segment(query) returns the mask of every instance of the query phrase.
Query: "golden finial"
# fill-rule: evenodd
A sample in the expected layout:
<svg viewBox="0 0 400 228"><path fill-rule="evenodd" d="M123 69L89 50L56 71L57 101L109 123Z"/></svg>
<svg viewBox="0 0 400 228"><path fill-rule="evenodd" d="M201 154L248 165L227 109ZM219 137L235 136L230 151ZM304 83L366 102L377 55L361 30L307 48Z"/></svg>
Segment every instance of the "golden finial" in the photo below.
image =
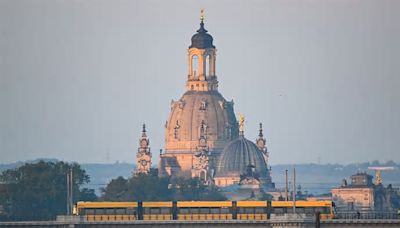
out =
<svg viewBox="0 0 400 228"><path fill-rule="evenodd" d="M201 9L201 12L200 19L202 23L204 20L204 9Z"/></svg>
<svg viewBox="0 0 400 228"><path fill-rule="evenodd" d="M241 135L245 134L244 133L244 128L245 116L241 114L239 114L239 130Z"/></svg>

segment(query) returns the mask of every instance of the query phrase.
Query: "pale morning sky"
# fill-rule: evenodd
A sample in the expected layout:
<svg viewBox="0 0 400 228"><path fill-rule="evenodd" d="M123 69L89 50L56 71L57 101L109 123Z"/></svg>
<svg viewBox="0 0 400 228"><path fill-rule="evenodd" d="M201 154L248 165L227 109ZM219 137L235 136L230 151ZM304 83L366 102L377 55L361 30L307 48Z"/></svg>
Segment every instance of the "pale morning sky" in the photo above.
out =
<svg viewBox="0 0 400 228"><path fill-rule="evenodd" d="M171 98L177 100L184 93L187 74L187 51L191 37L199 27L199 11L204 7L206 28L213 36L217 50L217 74L220 83L219 90L227 100L235 100L235 112L246 115L246 137L252 140L256 138L259 121L263 123L270 153L270 164L317 162L326 163L345 163L378 160L382 161L393 160L400 163L400 1L376 0L301 1L297 0L190 1L186 0L161 1L86 0L0 0L0 163L41 158L55 158L69 161L88 162L134 162L142 123L147 123L154 162L158 162L159 149L164 146L164 124L169 114Z"/></svg>

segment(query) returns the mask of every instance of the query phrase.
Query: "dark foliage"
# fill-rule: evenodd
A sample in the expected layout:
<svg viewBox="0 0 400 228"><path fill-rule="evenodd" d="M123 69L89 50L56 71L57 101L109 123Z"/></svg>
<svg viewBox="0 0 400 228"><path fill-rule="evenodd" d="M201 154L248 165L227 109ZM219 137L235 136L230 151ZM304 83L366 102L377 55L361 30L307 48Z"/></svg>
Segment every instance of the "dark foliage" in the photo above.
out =
<svg viewBox="0 0 400 228"><path fill-rule="evenodd" d="M215 201L222 200L226 200L226 197L219 192L217 187L213 186L207 186L202 183L199 179L195 178L187 179L182 178L178 178L172 188L173 192L174 200L185 200L192 201L200 200L198 201L205 200L210 200Z"/></svg>
<svg viewBox="0 0 400 228"><path fill-rule="evenodd" d="M174 184L170 184L169 178L158 177L156 170L152 170L149 175L139 175L127 179L120 177L112 180L102 191L103 192L101 200L108 201L161 201L184 200L225 200L226 198L220 193L219 193L217 188L203 185L198 179L186 179L180 178L174 181Z"/></svg>
<svg viewBox="0 0 400 228"><path fill-rule="evenodd" d="M268 200L269 201L273 200L273 196L272 195L265 192L262 192L261 197L260 195L259 200L263 200L264 201ZM283 196L282 199L278 199L281 200L283 200Z"/></svg>
<svg viewBox="0 0 400 228"><path fill-rule="evenodd" d="M95 195L95 191L94 189L82 188L80 191L79 196L77 201L97 201L97 197L98 198L96 194Z"/></svg>
<svg viewBox="0 0 400 228"><path fill-rule="evenodd" d="M167 188L169 184L167 178L159 178L154 170L148 175L140 175L132 177L128 179L121 177L111 180L106 187L102 189L102 195L101 200L108 201L156 201L171 200L172 198L171 190Z"/></svg>
<svg viewBox="0 0 400 228"><path fill-rule="evenodd" d="M78 200L95 200L94 190L85 189L80 191L79 187L83 184L89 182L89 176L83 171L77 163L71 164L60 162L47 162L42 161L33 164L28 163L16 169L11 169L3 171L0 176L0 181L3 182L0 197L4 211L3 219L16 220L47 220L54 219L57 215L66 213L66 174L72 168L74 176L74 203Z"/></svg>

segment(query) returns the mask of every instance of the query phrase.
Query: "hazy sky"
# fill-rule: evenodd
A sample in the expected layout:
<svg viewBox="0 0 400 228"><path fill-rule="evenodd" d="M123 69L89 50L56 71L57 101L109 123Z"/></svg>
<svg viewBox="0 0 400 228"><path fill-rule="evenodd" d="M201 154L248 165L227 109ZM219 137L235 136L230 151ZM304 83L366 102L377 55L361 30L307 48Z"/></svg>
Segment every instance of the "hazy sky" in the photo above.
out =
<svg viewBox="0 0 400 228"><path fill-rule="evenodd" d="M394 160L400 163L400 1L395 0L287 1L244 0L200 1L129 1L111 0L107 1L59 0L0 0L0 163L47 157L80 162L112 162L117 161L134 162L142 123L147 123L154 160L158 162L158 150L164 146L164 124L169 114L171 98L177 100L184 93L187 74L187 51L191 37L199 27L199 10L204 7L206 28L213 36L217 50L217 74L220 83L219 90L227 100L235 100L235 113L243 113L247 118L245 135L253 141L256 137L259 122L263 122L271 157L271 164L315 162L328 163L343 163L379 160Z"/></svg>

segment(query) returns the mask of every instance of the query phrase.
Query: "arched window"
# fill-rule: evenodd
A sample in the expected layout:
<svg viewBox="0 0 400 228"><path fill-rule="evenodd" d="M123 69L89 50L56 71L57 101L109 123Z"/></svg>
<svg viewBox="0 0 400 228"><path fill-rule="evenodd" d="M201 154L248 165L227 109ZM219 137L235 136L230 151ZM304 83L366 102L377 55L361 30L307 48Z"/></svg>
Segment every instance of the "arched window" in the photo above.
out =
<svg viewBox="0 0 400 228"><path fill-rule="evenodd" d="M211 71L210 67L211 63L210 62L211 60L210 55L206 55L205 67L205 71L204 73L206 77L210 76L211 75Z"/></svg>
<svg viewBox="0 0 400 228"><path fill-rule="evenodd" d="M195 79L199 78L198 77L198 71L199 59L197 55L193 55L192 58L192 74Z"/></svg>

